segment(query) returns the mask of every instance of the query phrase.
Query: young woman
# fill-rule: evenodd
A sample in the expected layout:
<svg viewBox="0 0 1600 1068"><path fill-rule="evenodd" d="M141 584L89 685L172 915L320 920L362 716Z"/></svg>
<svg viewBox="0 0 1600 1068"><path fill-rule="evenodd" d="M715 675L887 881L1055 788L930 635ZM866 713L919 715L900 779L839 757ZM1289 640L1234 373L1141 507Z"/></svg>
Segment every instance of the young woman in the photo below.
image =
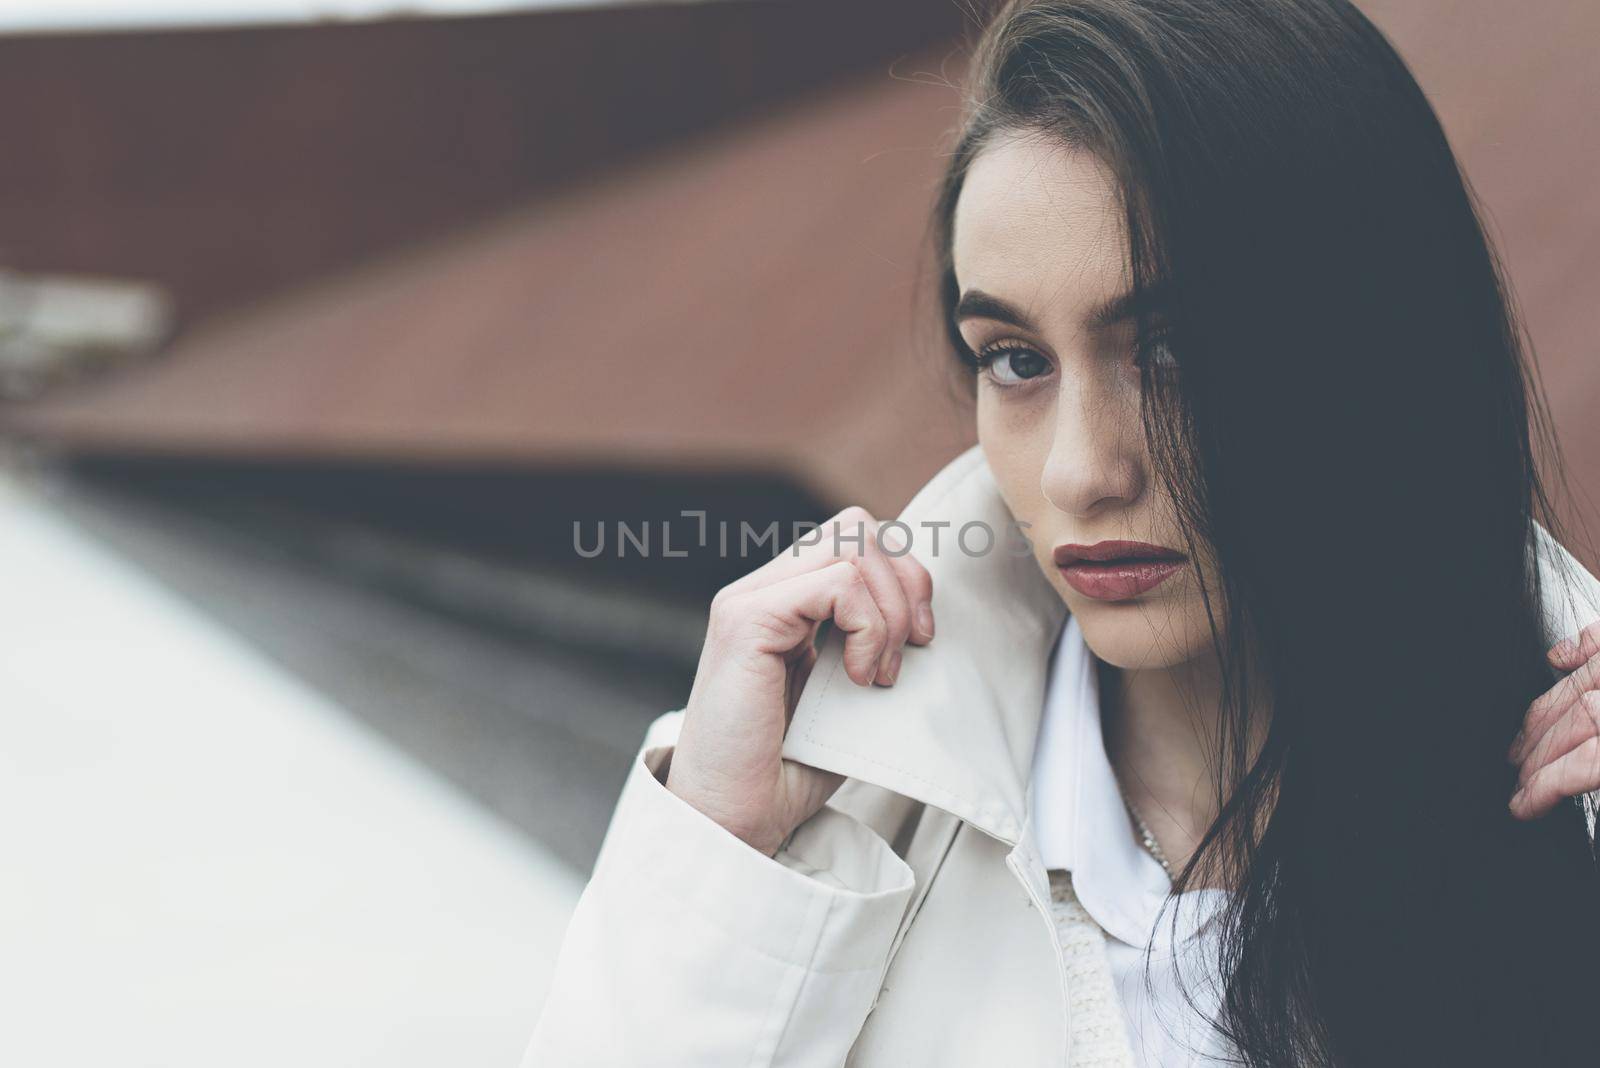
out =
<svg viewBox="0 0 1600 1068"><path fill-rule="evenodd" d="M970 104L935 217L950 345L974 379L979 446L939 474L893 525L857 511L718 594L690 702L652 727L570 929L528 1065L794 1066L1588 1064L1600 1057L1592 975L1600 961L1600 879L1582 807L1568 799L1600 786L1600 626L1600 588L1558 544L1535 464L1548 440L1500 273L1451 150L1425 98L1384 37L1346 0L1038 0L1005 4L979 43Z"/></svg>

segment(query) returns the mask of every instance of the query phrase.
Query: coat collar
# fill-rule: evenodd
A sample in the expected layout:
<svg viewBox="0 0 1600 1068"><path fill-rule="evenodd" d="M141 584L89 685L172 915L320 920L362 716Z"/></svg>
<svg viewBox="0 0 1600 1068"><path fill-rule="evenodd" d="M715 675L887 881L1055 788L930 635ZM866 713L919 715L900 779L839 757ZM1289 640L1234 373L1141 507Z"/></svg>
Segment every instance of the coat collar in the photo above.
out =
<svg viewBox="0 0 1600 1068"><path fill-rule="evenodd" d="M945 466L913 499L899 518L909 529L912 552L932 575L937 636L927 647L906 646L899 681L891 688L860 688L842 670L842 638L835 630L822 641L816 664L802 694L782 748L784 757L887 789L944 810L1007 844L1017 845L1027 818L1028 780L1041 716L1052 648L1066 618L1066 607L1039 570L1031 554L1018 548L1017 528L976 445ZM1572 634L1600 615L1600 583L1541 527L1536 525L1547 645ZM994 534L994 546L985 553L986 529Z"/></svg>
<svg viewBox="0 0 1600 1068"><path fill-rule="evenodd" d="M1050 650L1066 616L1066 608L1029 555L1018 550L1015 525L980 451L974 446L945 467L913 499L901 515L914 555L931 573L937 635L927 647L906 646L899 680L890 688L863 688L851 682L842 670L842 637L834 631L820 644L818 660L803 691L782 748L785 757L883 787L947 811L988 834L1015 845L1025 820L1027 779L1041 712ZM970 524L984 524L993 535L994 547L983 553L987 532ZM959 535L967 527L964 552Z"/></svg>

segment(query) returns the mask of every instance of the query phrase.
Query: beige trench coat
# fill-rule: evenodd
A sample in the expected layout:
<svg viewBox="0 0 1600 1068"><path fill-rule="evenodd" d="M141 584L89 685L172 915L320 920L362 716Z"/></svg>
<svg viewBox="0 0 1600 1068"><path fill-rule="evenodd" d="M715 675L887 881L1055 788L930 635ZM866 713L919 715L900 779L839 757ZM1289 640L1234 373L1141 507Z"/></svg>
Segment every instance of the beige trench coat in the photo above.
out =
<svg viewBox="0 0 1600 1068"><path fill-rule="evenodd" d="M1068 969L1049 910L1050 890L1029 823L1031 757L1042 707L1050 649L1066 611L1030 556L1015 551L1013 522L976 447L943 469L905 509L914 553L932 573L939 636L927 647L907 646L896 686L864 689L844 677L837 633L825 641L784 743L783 756L848 776L828 805L799 828L774 859L758 853L665 789L656 776L670 754L681 711L655 721L627 779L593 874L571 922L523 1068L842 1068L981 1068L992 1065L1088 1067L1087 1046L1075 1055L1072 1036L1106 1021L1072 1020L1072 985L1087 978ZM1540 557L1549 585L1564 562L1571 596L1546 599L1550 644L1600 615L1600 585L1540 528ZM989 553L980 528L969 528L964 550L955 535L976 521L997 535Z"/></svg>

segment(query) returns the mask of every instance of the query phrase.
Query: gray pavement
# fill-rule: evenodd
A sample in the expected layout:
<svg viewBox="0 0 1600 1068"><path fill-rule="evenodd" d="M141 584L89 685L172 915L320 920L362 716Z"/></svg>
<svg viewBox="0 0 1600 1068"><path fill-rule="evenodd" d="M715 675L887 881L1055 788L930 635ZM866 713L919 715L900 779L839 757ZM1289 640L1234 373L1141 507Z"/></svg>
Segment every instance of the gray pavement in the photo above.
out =
<svg viewBox="0 0 1600 1068"><path fill-rule="evenodd" d="M246 530L147 500L64 479L43 479L51 503L87 533L170 588L411 755L427 764L482 805L543 844L582 874L589 870L628 763L651 717L684 702L692 672L687 662L583 649L431 608L382 588L358 568L333 568L274 542L272 530ZM679 618L691 636L701 621L678 606L640 602L639 611L657 620ZM541 616L548 636L564 610L582 610L583 598L568 588ZM628 607L612 598L584 624Z"/></svg>

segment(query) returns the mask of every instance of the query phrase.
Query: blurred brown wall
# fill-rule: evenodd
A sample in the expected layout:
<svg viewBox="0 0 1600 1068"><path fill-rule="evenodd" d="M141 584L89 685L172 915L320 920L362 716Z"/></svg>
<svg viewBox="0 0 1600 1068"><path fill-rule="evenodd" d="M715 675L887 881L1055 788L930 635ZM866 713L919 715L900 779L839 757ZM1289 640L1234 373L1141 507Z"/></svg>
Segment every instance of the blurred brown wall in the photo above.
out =
<svg viewBox="0 0 1600 1068"><path fill-rule="evenodd" d="M599 459L630 466L781 467L824 500L893 507L971 433L970 421L921 376L944 359L910 319L910 293L944 134L957 120L958 95L937 80L955 46L937 43L914 62L894 63L920 40L943 41L964 22L956 0L802 0L280 30L0 41L0 138L30 149L0 158L0 240L26 264L166 277L199 310L298 279L294 295L207 323L159 365L29 410L33 431L82 448L416 461L426 457L554 465ZM1600 4L1589 0L1363 0L1418 74L1481 198L1523 307L1584 509L1600 497L1600 361L1595 360L1600 174ZM584 384L610 369L627 418L594 403ZM408 249L328 283L323 272L392 245ZM456 235L431 250L414 239L431 229ZM733 123L788 93L790 106Z"/></svg>
<svg viewBox="0 0 1600 1068"><path fill-rule="evenodd" d="M449 229L551 186L574 181L760 110L777 101L952 35L965 17L959 4L920 0L770 0L543 11L518 15L152 32L0 36L0 266L128 275L166 283L189 318Z"/></svg>

